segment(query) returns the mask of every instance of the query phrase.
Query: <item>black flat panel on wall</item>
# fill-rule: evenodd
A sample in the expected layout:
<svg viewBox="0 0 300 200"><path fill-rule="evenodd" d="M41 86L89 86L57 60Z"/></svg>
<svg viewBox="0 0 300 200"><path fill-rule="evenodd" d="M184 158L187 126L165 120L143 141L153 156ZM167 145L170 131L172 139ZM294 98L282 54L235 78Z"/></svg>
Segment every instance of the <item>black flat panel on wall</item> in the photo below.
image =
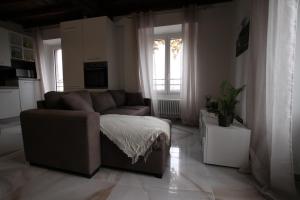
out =
<svg viewBox="0 0 300 200"><path fill-rule="evenodd" d="M3 81L12 79L16 79L16 69L12 67L0 66L0 80Z"/></svg>
<svg viewBox="0 0 300 200"><path fill-rule="evenodd" d="M85 88L88 89L107 89L108 87L108 77L107 62L105 61L101 61L103 62L90 62L84 63L84 80Z"/></svg>

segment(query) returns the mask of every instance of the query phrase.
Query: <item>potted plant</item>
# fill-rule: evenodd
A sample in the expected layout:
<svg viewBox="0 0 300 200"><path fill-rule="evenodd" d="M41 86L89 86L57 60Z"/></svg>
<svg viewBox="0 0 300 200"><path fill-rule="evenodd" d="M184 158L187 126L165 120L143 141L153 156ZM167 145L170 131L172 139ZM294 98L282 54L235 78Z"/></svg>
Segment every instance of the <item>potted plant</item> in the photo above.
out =
<svg viewBox="0 0 300 200"><path fill-rule="evenodd" d="M227 127L231 125L235 116L235 107L238 102L237 97L243 90L245 87L245 85L239 88L235 88L227 81L223 81L221 85L221 95L218 99L218 118L219 124L220 126Z"/></svg>
<svg viewBox="0 0 300 200"><path fill-rule="evenodd" d="M218 111L218 104L217 100L213 98L210 96L206 96L206 104L205 106L207 111L211 113L217 113Z"/></svg>

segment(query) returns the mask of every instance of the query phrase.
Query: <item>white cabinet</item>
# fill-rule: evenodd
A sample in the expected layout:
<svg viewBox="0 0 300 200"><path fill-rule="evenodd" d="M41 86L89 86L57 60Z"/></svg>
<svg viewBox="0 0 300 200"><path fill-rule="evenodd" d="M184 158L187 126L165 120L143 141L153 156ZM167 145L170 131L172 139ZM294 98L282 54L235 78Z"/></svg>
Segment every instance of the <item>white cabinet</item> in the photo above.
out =
<svg viewBox="0 0 300 200"><path fill-rule="evenodd" d="M34 62L34 59L33 38L19 33L13 32L10 31L9 34L10 52L10 57L13 59L22 60L27 61Z"/></svg>
<svg viewBox="0 0 300 200"><path fill-rule="evenodd" d="M105 17L99 17L63 22L60 25L62 41L63 66L64 82L64 87L65 91L84 89L84 62L89 62L108 61L108 89L119 89L120 81L119 77L120 71L116 63L118 59L116 56L117 53L116 48L116 41L114 24L109 18L104 16Z"/></svg>
<svg viewBox="0 0 300 200"><path fill-rule="evenodd" d="M25 80L19 80L19 88L0 88L0 119L15 117L19 116L20 112L29 109L33 109L37 107L37 101L41 100L40 82L39 80L29 79L27 80L23 79Z"/></svg>
<svg viewBox="0 0 300 200"><path fill-rule="evenodd" d="M30 109L36 108L35 95L35 88L34 81L28 81L20 80L19 83L20 94L21 108L22 111Z"/></svg>
<svg viewBox="0 0 300 200"><path fill-rule="evenodd" d="M0 29L0 66L11 66L10 46L9 41L9 34L8 30L1 28Z"/></svg>
<svg viewBox="0 0 300 200"><path fill-rule="evenodd" d="M238 122L234 122L230 127L222 127L218 125L217 117L212 114L208 113L202 109L200 119L200 126L203 138L202 140L203 148L203 157L204 163L219 165L238 168L247 165L249 157L249 151L250 139L251 131Z"/></svg>
<svg viewBox="0 0 300 200"><path fill-rule="evenodd" d="M83 66L83 62L82 31L82 20L74 20L76 21L65 22L61 23L60 27L61 29L62 44L63 68L63 76L64 84L65 88L74 88L83 89L84 87Z"/></svg>
<svg viewBox="0 0 300 200"><path fill-rule="evenodd" d="M106 53L107 45L107 37L106 35L108 30L107 27L108 19L105 17L99 17L95 18L83 19L83 37L84 57L84 61L87 62L103 61L107 60L107 51Z"/></svg>
<svg viewBox="0 0 300 200"><path fill-rule="evenodd" d="M19 93L19 89L0 89L0 119L14 117L19 115L21 110L20 109L20 102Z"/></svg>
<svg viewBox="0 0 300 200"><path fill-rule="evenodd" d="M41 99L40 90L39 81L35 80L19 80L19 88L20 94L19 92L20 97L20 101L21 109L22 111L30 109L33 109L37 107L37 101Z"/></svg>

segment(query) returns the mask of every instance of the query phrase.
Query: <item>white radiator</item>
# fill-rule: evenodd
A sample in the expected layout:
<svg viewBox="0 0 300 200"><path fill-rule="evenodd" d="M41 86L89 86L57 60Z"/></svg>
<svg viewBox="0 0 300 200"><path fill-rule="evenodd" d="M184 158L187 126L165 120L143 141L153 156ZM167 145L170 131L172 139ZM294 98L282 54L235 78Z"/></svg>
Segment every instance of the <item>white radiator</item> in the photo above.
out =
<svg viewBox="0 0 300 200"><path fill-rule="evenodd" d="M180 118L180 101L178 100L158 100L158 110L160 117L171 118Z"/></svg>

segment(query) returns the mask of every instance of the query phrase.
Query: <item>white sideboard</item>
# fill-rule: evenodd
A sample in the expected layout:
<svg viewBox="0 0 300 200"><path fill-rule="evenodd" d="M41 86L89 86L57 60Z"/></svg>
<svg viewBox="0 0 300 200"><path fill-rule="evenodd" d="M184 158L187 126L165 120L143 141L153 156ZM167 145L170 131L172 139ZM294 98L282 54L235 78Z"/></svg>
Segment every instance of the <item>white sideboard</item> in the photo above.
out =
<svg viewBox="0 0 300 200"><path fill-rule="evenodd" d="M217 116L204 110L201 110L200 119L200 128L202 135L203 155L203 159L204 163L225 166L238 168L243 166L247 164L249 159L249 151L251 131L241 124L236 121L229 127L222 127L218 125L218 121Z"/></svg>
<svg viewBox="0 0 300 200"><path fill-rule="evenodd" d="M20 79L19 78L18 83L19 86L11 87L0 87L0 119L15 117L19 116L20 112L25 110L37 108L37 101L41 100L40 81L35 79Z"/></svg>
<svg viewBox="0 0 300 200"><path fill-rule="evenodd" d="M33 80L19 80L20 99L20 103L21 109L22 111L35 108L37 107L37 101L40 100L39 95L40 91L36 91L38 90L35 88L39 87L39 81Z"/></svg>
<svg viewBox="0 0 300 200"><path fill-rule="evenodd" d="M0 89L0 119L14 117L19 115L21 110L20 105L19 89L17 88L7 88L5 89Z"/></svg>

